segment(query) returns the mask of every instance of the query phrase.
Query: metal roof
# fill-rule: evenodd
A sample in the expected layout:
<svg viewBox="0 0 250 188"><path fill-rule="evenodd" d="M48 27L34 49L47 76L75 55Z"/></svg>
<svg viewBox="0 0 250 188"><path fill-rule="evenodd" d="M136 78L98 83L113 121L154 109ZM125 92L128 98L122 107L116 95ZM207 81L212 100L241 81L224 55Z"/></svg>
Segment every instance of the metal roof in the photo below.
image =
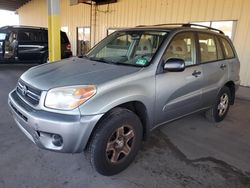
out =
<svg viewBox="0 0 250 188"><path fill-rule="evenodd" d="M15 11L16 10L29 1L31 0L1 0L0 3L0 9L8 10L13 11Z"/></svg>
<svg viewBox="0 0 250 188"><path fill-rule="evenodd" d="M94 3L98 5L102 5L106 4L115 3L118 1L116 0L70 0L70 5L76 5L80 3L90 4L90 6L93 2Z"/></svg>

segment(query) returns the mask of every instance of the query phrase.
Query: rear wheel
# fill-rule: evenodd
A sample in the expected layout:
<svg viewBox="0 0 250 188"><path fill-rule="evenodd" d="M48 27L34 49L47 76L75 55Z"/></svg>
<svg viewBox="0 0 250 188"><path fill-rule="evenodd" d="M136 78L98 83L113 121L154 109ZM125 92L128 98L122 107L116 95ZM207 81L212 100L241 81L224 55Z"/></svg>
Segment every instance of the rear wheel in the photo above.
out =
<svg viewBox="0 0 250 188"><path fill-rule="evenodd" d="M134 159L140 147L142 140L142 126L140 121L136 114L129 110L120 108L116 108L109 113L102 121L97 129L94 134L88 149L89 156L92 164L98 173L108 176L116 174L127 168Z"/></svg>
<svg viewBox="0 0 250 188"><path fill-rule="evenodd" d="M231 96L230 90L229 88L224 86L220 91L216 99L216 104L210 109L206 112L206 116L210 121L215 122L219 122L223 120L226 116L228 112L230 106Z"/></svg>

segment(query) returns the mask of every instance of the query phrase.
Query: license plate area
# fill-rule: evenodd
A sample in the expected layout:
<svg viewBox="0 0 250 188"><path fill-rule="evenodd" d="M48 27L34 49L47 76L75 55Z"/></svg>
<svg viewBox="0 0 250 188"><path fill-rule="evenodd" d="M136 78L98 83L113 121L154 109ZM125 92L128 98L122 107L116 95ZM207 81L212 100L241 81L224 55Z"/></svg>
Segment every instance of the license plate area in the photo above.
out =
<svg viewBox="0 0 250 188"><path fill-rule="evenodd" d="M28 118L24 115L18 110L17 111L17 107L16 109L12 103L10 103L11 108L12 108L17 115L26 122L28 122Z"/></svg>

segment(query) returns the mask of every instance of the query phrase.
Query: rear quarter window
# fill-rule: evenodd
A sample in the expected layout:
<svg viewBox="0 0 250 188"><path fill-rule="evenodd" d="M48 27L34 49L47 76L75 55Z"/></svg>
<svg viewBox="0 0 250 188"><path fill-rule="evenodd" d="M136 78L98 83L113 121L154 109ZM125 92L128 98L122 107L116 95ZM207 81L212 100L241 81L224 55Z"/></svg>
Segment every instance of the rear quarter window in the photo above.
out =
<svg viewBox="0 0 250 188"><path fill-rule="evenodd" d="M226 39L222 38L221 37L222 46L224 50L225 54L225 58L228 59L236 57L235 56L234 52L231 45L230 44Z"/></svg>
<svg viewBox="0 0 250 188"><path fill-rule="evenodd" d="M18 31L18 40L21 42L43 42L43 36L42 31L38 30L22 30Z"/></svg>

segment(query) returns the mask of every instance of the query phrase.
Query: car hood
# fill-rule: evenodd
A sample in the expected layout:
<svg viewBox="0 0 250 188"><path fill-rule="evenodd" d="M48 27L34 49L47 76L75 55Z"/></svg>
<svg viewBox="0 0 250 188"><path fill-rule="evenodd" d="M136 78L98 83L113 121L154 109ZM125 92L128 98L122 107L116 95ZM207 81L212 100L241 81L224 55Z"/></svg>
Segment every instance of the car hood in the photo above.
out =
<svg viewBox="0 0 250 188"><path fill-rule="evenodd" d="M131 74L141 70L141 67L136 67L120 65L109 64L100 62L91 61L87 59L79 58L70 58L68 59L53 63L48 63L34 67L25 72L21 77L22 80L28 84L41 90L48 90L52 88L65 86L78 85L87 85L89 84L98 85L117 78Z"/></svg>

